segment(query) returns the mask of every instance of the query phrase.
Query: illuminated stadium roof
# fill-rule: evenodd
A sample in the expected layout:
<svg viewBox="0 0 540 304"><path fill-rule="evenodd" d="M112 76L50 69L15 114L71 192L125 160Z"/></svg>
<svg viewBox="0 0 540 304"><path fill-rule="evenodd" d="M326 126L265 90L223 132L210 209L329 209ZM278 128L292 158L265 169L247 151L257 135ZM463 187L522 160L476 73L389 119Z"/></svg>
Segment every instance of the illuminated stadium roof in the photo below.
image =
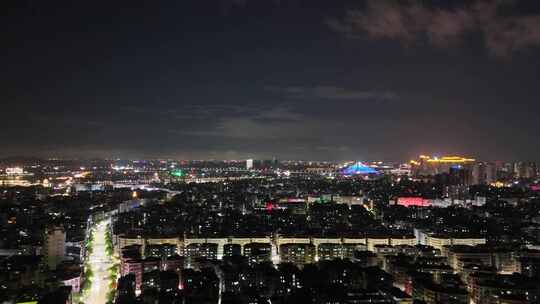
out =
<svg viewBox="0 0 540 304"><path fill-rule="evenodd" d="M341 172L346 175L361 175L374 174L379 173L374 169L372 168L367 166L361 162L356 162L356 163L346 168Z"/></svg>

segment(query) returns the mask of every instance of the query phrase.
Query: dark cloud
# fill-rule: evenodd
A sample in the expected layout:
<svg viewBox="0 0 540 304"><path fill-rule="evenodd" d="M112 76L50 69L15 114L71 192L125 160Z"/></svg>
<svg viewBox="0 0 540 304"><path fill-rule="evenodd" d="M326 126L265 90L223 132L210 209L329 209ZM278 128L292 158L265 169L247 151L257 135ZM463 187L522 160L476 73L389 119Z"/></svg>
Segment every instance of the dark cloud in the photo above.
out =
<svg viewBox="0 0 540 304"><path fill-rule="evenodd" d="M478 34L482 35L484 44L491 54L500 57L506 57L519 50L540 46L540 15L523 15L503 13L503 9L511 8L513 1L474 1L465 6L449 8L433 7L426 6L423 1L415 0L406 1L368 0L364 10L355 9L349 10L343 19L332 19L327 22L331 28L350 37L368 37L374 39L385 39L398 40L408 47L423 40L435 47L446 48L463 45L467 35Z"/></svg>
<svg viewBox="0 0 540 304"><path fill-rule="evenodd" d="M540 52L498 61L475 53L479 47L502 57L537 45L537 14L540 10L540 1L524 0L513 4L460 0L415 1L317 0L237 0L133 1L129 4L113 1L81 1L51 4L43 1L25 1L7 0L15 9L2 9L6 13L0 21L6 33L5 47L0 49L0 85L2 89L0 129L1 155L38 155L46 157L135 157L223 158L360 159L405 159L421 153L466 154L482 159L536 159L540 150L538 135ZM323 22L327 19L337 31L360 39L343 40ZM398 41L409 47L409 52L403 52L387 41ZM453 48L473 51L444 52L433 51L431 45L446 50ZM350 11L351 5L360 5L359 9Z"/></svg>
<svg viewBox="0 0 540 304"><path fill-rule="evenodd" d="M333 86L315 86L311 87L301 86L293 86L285 87L267 86L266 89L271 92L283 94L287 97L298 98L310 98L336 100L365 100L380 101L393 100L397 98L397 94L389 91L370 91L356 90Z"/></svg>
<svg viewBox="0 0 540 304"><path fill-rule="evenodd" d="M271 139L288 138L292 136L301 136L305 131L306 117L299 113L291 111L290 109L278 104L273 106L258 106L254 107L242 106L234 106L230 108L243 113L239 115L234 110L230 112L222 112L220 105L210 106L200 110L213 117L213 123L209 124L195 126L171 131L175 133L194 136L254 139Z"/></svg>
<svg viewBox="0 0 540 304"><path fill-rule="evenodd" d="M252 5L254 2L259 4L263 4L273 6L280 6L282 2L281 0L261 0L255 1L251 0L221 0L220 3L221 14L224 16L228 16L230 15L232 10L239 9L245 9L250 3L251 1Z"/></svg>

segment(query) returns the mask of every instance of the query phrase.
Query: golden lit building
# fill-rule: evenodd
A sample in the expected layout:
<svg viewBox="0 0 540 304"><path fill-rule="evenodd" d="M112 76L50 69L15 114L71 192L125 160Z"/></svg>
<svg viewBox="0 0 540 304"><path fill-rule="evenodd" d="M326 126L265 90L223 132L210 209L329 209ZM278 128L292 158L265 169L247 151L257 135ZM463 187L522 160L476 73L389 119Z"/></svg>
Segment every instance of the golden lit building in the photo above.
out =
<svg viewBox="0 0 540 304"><path fill-rule="evenodd" d="M411 169L413 176L427 176L450 172L451 168L460 168L471 170L472 166L475 162L475 159L471 158L464 157L458 156L453 156L433 157L425 155L420 155L418 160L410 160Z"/></svg>

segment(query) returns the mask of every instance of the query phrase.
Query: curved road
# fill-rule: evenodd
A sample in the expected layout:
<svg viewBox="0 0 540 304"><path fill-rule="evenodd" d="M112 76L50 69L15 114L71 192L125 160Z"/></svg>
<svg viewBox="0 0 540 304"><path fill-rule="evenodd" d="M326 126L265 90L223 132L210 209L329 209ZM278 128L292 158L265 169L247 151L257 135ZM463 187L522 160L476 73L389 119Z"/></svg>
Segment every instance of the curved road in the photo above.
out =
<svg viewBox="0 0 540 304"><path fill-rule="evenodd" d="M105 304L107 301L107 294L109 291L109 273L108 271L109 267L113 265L112 257L107 255L106 251L105 238L107 227L108 219L97 224L95 228L93 244L93 251L89 258L89 263L93 272L91 289L88 294L82 301L86 304Z"/></svg>

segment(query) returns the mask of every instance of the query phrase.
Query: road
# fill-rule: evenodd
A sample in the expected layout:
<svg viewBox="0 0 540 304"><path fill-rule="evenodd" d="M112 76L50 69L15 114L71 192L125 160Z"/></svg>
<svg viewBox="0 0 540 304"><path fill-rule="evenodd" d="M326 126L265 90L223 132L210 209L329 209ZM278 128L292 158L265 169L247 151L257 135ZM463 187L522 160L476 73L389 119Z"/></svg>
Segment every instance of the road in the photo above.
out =
<svg viewBox="0 0 540 304"><path fill-rule="evenodd" d="M90 291L83 301L86 304L105 304L107 301L107 294L109 291L109 283L108 275L109 277L108 268L113 265L112 257L107 255L106 251L105 238L108 221L101 221L95 228L93 244L93 251L89 258L89 263L93 272L92 283Z"/></svg>

